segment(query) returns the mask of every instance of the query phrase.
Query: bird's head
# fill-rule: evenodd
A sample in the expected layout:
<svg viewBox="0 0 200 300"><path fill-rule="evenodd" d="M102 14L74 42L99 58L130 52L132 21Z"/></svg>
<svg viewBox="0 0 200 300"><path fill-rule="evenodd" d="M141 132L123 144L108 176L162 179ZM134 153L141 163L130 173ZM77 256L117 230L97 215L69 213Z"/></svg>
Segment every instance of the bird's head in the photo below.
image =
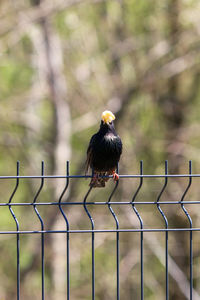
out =
<svg viewBox="0 0 200 300"><path fill-rule="evenodd" d="M115 121L115 117L114 114L110 111L107 110L103 112L101 118L103 122L103 123L108 125L110 122L111 124L114 119Z"/></svg>

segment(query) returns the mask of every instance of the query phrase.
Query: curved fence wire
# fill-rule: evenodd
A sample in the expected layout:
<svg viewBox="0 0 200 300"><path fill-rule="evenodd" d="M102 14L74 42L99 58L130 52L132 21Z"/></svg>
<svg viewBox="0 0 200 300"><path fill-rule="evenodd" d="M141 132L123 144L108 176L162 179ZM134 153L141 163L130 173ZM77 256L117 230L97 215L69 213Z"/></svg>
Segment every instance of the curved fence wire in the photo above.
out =
<svg viewBox="0 0 200 300"><path fill-rule="evenodd" d="M116 290L113 299L120 300L120 234L127 233L140 233L140 300L145 299L144 286L145 278L144 263L144 233L153 232L162 232L165 236L165 245L164 249L165 261L165 281L163 284L165 291L165 299L169 300L169 233L172 232L189 232L189 284L188 299L200 299L196 291L194 293L193 282L193 232L199 232L200 228L193 226L193 221L191 216L186 207L187 204L191 204L196 205L199 210L200 200L185 200L186 195L192 186L193 182L193 178L200 178L200 174L193 174L191 160L189 164L188 174L168 174L168 162L166 160L164 174L157 175L143 174L143 163L140 161L140 170L139 174L131 175L119 175L119 181L115 182L111 192L106 201L91 201L91 193L93 188L89 187L87 193L82 196L83 201L72 202L69 198L64 201L64 197L70 185L70 179L92 178L90 175L71 175L69 171L69 162L66 163L66 175L44 175L44 163L41 164L41 174L36 176L24 176L20 175L20 165L17 161L16 175L10 176L0 176L0 181L7 180L15 181L15 186L7 202L0 202L0 207L8 207L10 214L14 221L16 226L16 230L0 230L0 235L12 235L16 236L16 264L17 268L16 281L16 290L17 300L21 299L20 296L20 239L21 235L30 234L35 234L40 235L41 243L41 299L45 300L45 263L44 238L46 234L59 233L66 233L66 299L70 300L70 241L71 235L78 233L80 234L91 233L91 266L91 284L91 294L87 296L95 300L95 284L98 279L95 273L96 269L95 264L95 237L97 234L109 232L115 233L116 281ZM66 179L65 185L57 201L47 202L42 202L38 200L46 179ZM40 230L22 230L18 219L15 214L15 206L31 206L40 224ZM45 229L45 222L39 211L40 206L57 206L65 223L65 229ZM20 182L25 179L40 180L40 184L34 198L31 202L14 202L15 195L20 187ZM99 229L95 227L95 221L93 217L92 210L93 206L103 206L108 207L110 215L113 219L116 228L108 229ZM163 186L154 201L145 200L139 202L138 196L142 189L144 183L148 178L155 179L161 178L163 181ZM163 201L162 196L169 183L169 178L172 180L176 178L186 178L188 183L180 199ZM76 229L71 229L67 213L67 206L76 206L78 210L80 207L84 209L85 214L89 221L90 228ZM156 207L163 221L164 226L161 228L150 228L146 226L141 214L139 207L145 205L152 205ZM170 226L165 210L166 205L173 207L176 203L186 216L188 227L173 228ZM120 181L128 179L138 179L138 185L134 192L130 201L115 201L114 197L117 193ZM132 208L132 212L138 220L139 224L138 228L125 228L121 227L116 210L116 206L128 206ZM101 193L101 189L99 189L98 193Z"/></svg>

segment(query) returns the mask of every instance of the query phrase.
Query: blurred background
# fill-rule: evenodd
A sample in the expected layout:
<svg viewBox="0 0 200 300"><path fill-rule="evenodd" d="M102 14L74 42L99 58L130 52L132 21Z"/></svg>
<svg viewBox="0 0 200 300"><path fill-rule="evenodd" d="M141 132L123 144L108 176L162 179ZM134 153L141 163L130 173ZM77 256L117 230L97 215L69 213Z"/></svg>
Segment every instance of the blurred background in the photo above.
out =
<svg viewBox="0 0 200 300"><path fill-rule="evenodd" d="M200 173L199 137L200 127L199 119L200 109L200 21L199 17L200 5L199 0L139 0L66 0L0 0L0 98L1 102L0 117L0 175L16 175L16 160L20 161L20 175L37 175L41 173L41 160L45 161L45 174L65 174L66 159L70 161L70 174L84 174L86 151L91 135L98 130L102 111L109 109L116 115L115 126L123 141L124 148L119 168L121 174L139 174L140 159L144 161L144 174L164 174L164 161L169 160L169 172L173 174L188 173L188 160L193 160L193 172ZM165 235L161 233L144 234L145 251L144 256L145 270L144 277L145 299L165 299ZM71 300L91 299L91 234L70 235ZM45 235L45 272L46 300L66 299L65 234ZM120 233L120 274L122 299L140 299L140 233ZM95 235L96 259L96 300L115 299L116 288L115 281L115 233ZM172 264L169 271L170 287L170 300L189 299L189 289L185 288L189 281L189 233L169 233L169 251ZM21 267L21 299L40 299L41 290L40 277L40 235L22 235L20 239ZM15 236L0 234L0 299L16 299L16 247ZM22 230L40 230L40 223L32 207L13 208ZM39 210L45 222L45 229L65 229L65 224L57 206L40 206ZM32 202L40 185L40 180L21 180L13 202ZM75 206L64 208L72 229L90 229L90 224L83 207ZM44 188L36 201L57 202L65 184L63 180L45 180ZM161 179L147 179L135 201L156 201L164 183ZM164 228L165 224L156 207L152 205L137 207L147 228ZM115 223L107 207L99 206L90 209L97 229L115 229ZM179 204L162 206L169 221L169 227L188 227L188 221ZM88 188L89 179L70 180L70 186L64 200L73 202L82 201ZM161 200L180 200L188 183L187 179L170 179ZM131 201L139 183L137 179L120 179L119 190L112 201ZM131 207L114 206L121 228L139 228L139 222ZM200 237L197 231L193 236L194 256L194 286L196 299L200 299L199 243ZM15 225L8 208L0 206L0 230L15 230ZM8 202L16 182L9 180L0 180L0 203ZM91 191L90 200L106 202L114 185L111 180L105 189ZM199 179L194 179L191 188L186 196L187 200L199 200ZM200 210L194 205L186 205L195 226L199 227Z"/></svg>

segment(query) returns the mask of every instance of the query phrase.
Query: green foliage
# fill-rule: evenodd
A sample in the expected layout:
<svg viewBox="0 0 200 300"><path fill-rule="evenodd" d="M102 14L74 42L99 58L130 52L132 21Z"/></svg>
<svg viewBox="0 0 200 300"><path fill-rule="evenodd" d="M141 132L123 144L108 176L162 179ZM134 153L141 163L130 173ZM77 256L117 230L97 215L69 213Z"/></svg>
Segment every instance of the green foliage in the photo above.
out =
<svg viewBox="0 0 200 300"><path fill-rule="evenodd" d="M4 60L0 65L1 72L0 75L0 80L1 100L5 100L11 95L17 95L30 86L31 79L33 72L29 64L21 63L11 58L11 59Z"/></svg>
<svg viewBox="0 0 200 300"><path fill-rule="evenodd" d="M70 123L68 135L70 141L67 146L71 153L70 162L70 174L84 174L86 152L90 137L98 130L101 113L104 109L109 109L116 113L116 128L122 139L124 148L120 166L120 173L139 174L139 160L144 160L144 172L153 174L164 173L164 160L169 159L169 170L174 173L188 173L186 160L193 159L193 171L199 173L199 116L200 112L199 99L200 94L199 57L199 0L181 1L137 0L91 2L78 4L61 8L54 0L55 10L48 7L40 9L44 19L39 16L40 6L19 0L12 7L9 1L2 1L0 35L0 98L1 102L0 119L0 175L16 175L16 160L21 160L20 174L29 175L41 174L41 160L45 160L45 174L65 173L65 159L68 154L61 151L66 143L62 136L66 124ZM91 235L70 235L71 283L72 299L91 299ZM20 240L21 260L21 282L22 298L31 300L40 297L41 287L41 260L40 235L31 236L23 235ZM96 291L96 299L112 300L116 291L116 282L115 241L113 236L99 235L95 241L95 258L97 274ZM139 299L140 279L139 235L120 235L120 246L121 294L123 299ZM7 300L16 298L16 240L14 235L0 235L0 298ZM155 299L155 290L157 299L164 299L164 268L157 252L151 249L163 249L165 241L159 238L154 240L155 247L149 247L149 241L145 241L145 300ZM56 259L59 255L55 249L55 236L45 236L45 277L46 299L53 299L56 288L55 270L59 273L65 263L65 258L58 263ZM188 248L186 235L172 236L168 251L175 261L181 252L178 264L186 275L189 271L187 255L181 249ZM18 219L22 230L39 230L42 226L32 206L24 207L14 206L14 211ZM14 202L32 202L40 186L41 180L20 180L18 189L12 200ZM90 223L83 207L63 207L72 228L90 228ZM163 184L163 180L152 181L147 179L137 197L137 201L156 201ZM57 202L64 185L45 179L44 188L36 201L40 202ZM94 218L96 227L115 228L115 222L107 207L99 206L89 208ZM72 180L68 194L64 195L64 199L73 202L82 201L88 188L89 180ZM138 180L123 180L119 184L118 192L112 201L130 201L138 186ZM140 210L146 226L163 227L163 220L156 209L143 205ZM55 227L61 213L58 208L43 205L38 208L49 230ZM138 220L131 210L116 205L115 209L120 218L120 226L130 228L138 226ZM187 181L172 181L160 200L175 200L180 199ZM7 206L0 205L0 230L15 230L16 225ZM17 181L1 179L0 184L0 204L8 202ZM163 206L167 213L171 227L185 226L184 214L179 212L178 208L171 209ZM107 201L114 185L110 179L105 189L92 191L88 201ZM194 237L194 257L195 287L198 292L198 275L199 255L197 237ZM175 287L170 287L170 296L177 300L184 299L177 279ZM192 206L188 208L198 228L199 211ZM198 200L199 190L196 180L189 199ZM69 110L70 118L60 122L66 106ZM62 249L66 246L64 237L58 248ZM63 300L64 291L54 298ZM63 164L58 167L61 154L64 159Z"/></svg>

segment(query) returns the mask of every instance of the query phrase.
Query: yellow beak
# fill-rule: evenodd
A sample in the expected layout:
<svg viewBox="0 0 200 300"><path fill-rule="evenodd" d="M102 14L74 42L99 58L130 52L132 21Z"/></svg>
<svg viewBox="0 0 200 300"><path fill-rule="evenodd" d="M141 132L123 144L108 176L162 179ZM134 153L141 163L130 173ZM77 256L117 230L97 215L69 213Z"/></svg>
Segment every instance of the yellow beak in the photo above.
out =
<svg viewBox="0 0 200 300"><path fill-rule="evenodd" d="M103 122L108 124L114 120L115 120L115 118L114 114L110 111L105 111L102 113L102 117L101 118Z"/></svg>

